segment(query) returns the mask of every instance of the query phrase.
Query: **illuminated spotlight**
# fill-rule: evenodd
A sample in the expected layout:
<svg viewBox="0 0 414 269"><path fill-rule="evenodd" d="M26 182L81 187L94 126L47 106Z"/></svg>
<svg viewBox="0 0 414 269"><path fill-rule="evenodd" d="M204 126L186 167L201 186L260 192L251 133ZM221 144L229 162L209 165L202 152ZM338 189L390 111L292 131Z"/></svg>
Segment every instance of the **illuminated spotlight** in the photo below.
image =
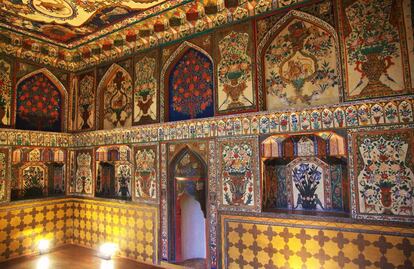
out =
<svg viewBox="0 0 414 269"><path fill-rule="evenodd" d="M99 249L98 256L104 259L108 259L107 260L111 259L113 255L114 255L118 248L116 244L112 243L105 243L101 245Z"/></svg>
<svg viewBox="0 0 414 269"><path fill-rule="evenodd" d="M44 239L42 239L38 241L38 250L40 254L44 254L48 252L49 252L50 248L50 240Z"/></svg>
<svg viewBox="0 0 414 269"><path fill-rule="evenodd" d="M47 256L43 256L37 261L36 268L37 269L49 269L50 265L50 261L48 257Z"/></svg>

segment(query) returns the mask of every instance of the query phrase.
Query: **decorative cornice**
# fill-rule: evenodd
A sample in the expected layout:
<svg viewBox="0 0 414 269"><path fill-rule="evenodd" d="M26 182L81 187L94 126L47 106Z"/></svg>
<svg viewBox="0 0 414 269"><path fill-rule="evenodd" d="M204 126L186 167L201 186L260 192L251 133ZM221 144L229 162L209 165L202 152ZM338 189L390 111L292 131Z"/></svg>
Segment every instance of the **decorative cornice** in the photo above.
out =
<svg viewBox="0 0 414 269"><path fill-rule="evenodd" d="M266 135L284 133L320 132L325 130L340 129L346 130L358 128L376 128L380 126L394 126L400 124L414 124L414 95L385 98L365 101L351 102L338 104L304 108L299 110L295 109L257 112L193 120L145 125L119 129L92 131L74 134L41 132L4 129L0 129L0 145L9 146L35 146L77 148L122 144L136 144L154 142L176 141L201 138L208 139L252 135ZM331 124L324 123L322 114L326 112L331 115ZM395 113L388 113L388 115L394 115L392 119L387 117L387 110L395 110ZM336 119L336 115L343 115L342 123ZM379 111L381 111L381 116L378 116ZM409 113L406 112L409 106Z"/></svg>

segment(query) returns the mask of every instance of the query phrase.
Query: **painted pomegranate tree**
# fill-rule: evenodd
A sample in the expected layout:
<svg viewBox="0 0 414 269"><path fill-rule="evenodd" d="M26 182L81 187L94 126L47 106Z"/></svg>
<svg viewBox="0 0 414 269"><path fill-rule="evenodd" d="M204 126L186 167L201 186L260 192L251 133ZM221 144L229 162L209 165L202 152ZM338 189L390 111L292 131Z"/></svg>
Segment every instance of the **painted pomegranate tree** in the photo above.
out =
<svg viewBox="0 0 414 269"><path fill-rule="evenodd" d="M57 88L43 73L39 73L28 78L20 83L17 90L17 107L16 128L21 129L49 131L61 131L61 120L62 96Z"/></svg>
<svg viewBox="0 0 414 269"><path fill-rule="evenodd" d="M211 60L205 55L194 49L189 49L175 65L171 72L169 92L170 106L170 112L169 116L170 120L181 120L199 118L209 117L214 115L213 106L213 66Z"/></svg>

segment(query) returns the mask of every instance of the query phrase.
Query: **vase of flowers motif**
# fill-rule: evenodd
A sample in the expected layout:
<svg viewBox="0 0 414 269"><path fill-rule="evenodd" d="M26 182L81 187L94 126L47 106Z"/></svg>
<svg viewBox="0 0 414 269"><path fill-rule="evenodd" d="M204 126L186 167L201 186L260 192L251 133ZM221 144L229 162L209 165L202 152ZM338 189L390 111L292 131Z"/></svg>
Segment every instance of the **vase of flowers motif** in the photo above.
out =
<svg viewBox="0 0 414 269"><path fill-rule="evenodd" d="M380 188L381 201L382 205L386 208L390 208L392 204L392 188L394 185L393 183L389 182L381 182L379 186Z"/></svg>
<svg viewBox="0 0 414 269"><path fill-rule="evenodd" d="M386 73L387 70L392 63L390 57L382 57L378 50L382 51L382 48L374 49L376 48L371 48L363 51L366 57L366 61L361 63L361 70L362 74L366 76L368 80L368 84L365 86L361 92L361 94L373 97L378 96L382 96L392 91L387 85L383 84L380 80L381 76Z"/></svg>
<svg viewBox="0 0 414 269"><path fill-rule="evenodd" d="M138 103L139 108L142 110L143 116L148 116L148 112L153 102L152 94L150 94L150 90L149 89L147 90L143 90L139 92Z"/></svg>
<svg viewBox="0 0 414 269"><path fill-rule="evenodd" d="M243 92L246 86L244 82L240 83L239 84L239 79L242 75L242 71L235 71L231 72L228 72L227 75L228 80L229 78L230 84L225 84L224 87L224 92L230 97L231 101L231 102L228 106L228 108L236 108L242 106L243 106L243 104L239 99Z"/></svg>
<svg viewBox="0 0 414 269"><path fill-rule="evenodd" d="M316 201L314 196L313 194L310 196L302 196L302 207L305 209L316 209Z"/></svg>
<svg viewBox="0 0 414 269"><path fill-rule="evenodd" d="M150 175L151 177L151 172L149 171L141 171L140 174L141 180L142 178L141 183L142 196L145 198L149 197L151 184Z"/></svg>
<svg viewBox="0 0 414 269"><path fill-rule="evenodd" d="M242 204L244 203L243 199L244 191L244 173L238 173L232 172L234 173L229 173L229 177L233 185L231 189L233 189L232 198L233 205L234 204L239 205L237 204Z"/></svg>

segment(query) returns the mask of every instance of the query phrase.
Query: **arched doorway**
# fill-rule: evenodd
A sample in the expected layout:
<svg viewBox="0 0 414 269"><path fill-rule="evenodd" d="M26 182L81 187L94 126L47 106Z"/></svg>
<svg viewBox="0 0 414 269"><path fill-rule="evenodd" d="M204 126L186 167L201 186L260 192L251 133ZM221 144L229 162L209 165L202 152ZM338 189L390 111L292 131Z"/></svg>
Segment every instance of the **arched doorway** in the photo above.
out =
<svg viewBox="0 0 414 269"><path fill-rule="evenodd" d="M206 249L206 207L207 185L207 166L201 156L188 147L184 147L176 156L171 163L168 198L169 202L169 242L170 254L169 261L176 263L182 263L190 260L195 260L204 264L207 254Z"/></svg>

